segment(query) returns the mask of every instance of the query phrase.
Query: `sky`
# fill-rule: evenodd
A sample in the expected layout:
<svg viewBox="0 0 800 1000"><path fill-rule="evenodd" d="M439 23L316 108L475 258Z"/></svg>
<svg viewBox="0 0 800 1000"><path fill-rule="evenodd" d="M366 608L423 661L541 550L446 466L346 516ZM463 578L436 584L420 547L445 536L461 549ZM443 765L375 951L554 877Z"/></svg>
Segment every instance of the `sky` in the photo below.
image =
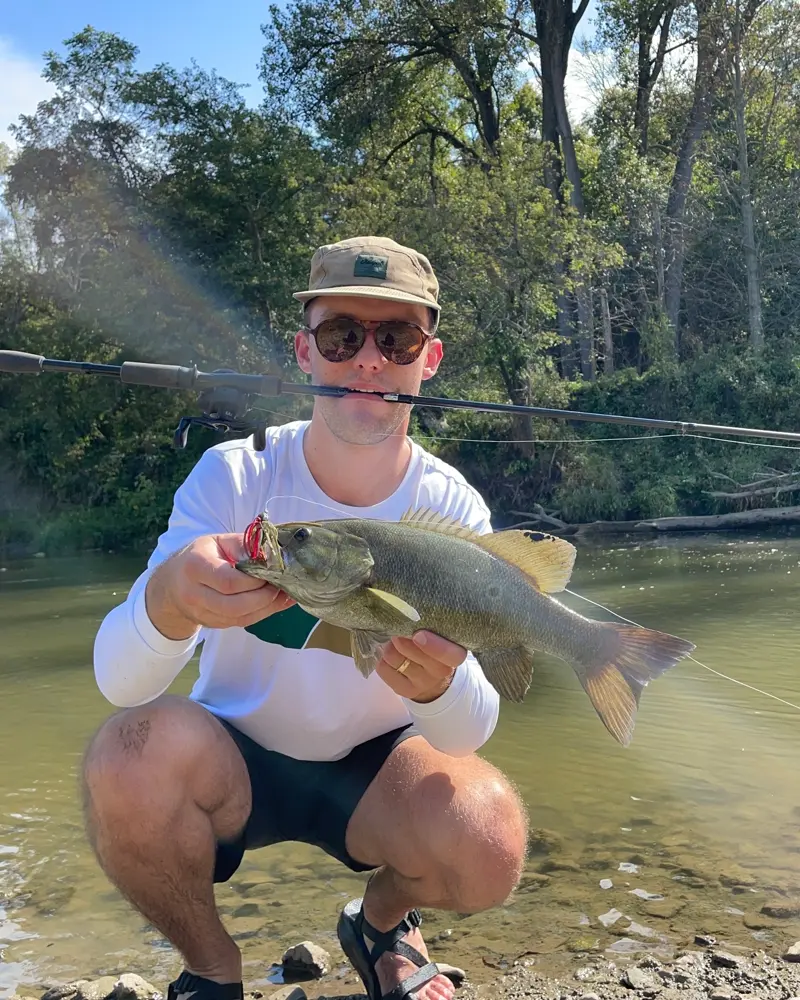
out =
<svg viewBox="0 0 800 1000"><path fill-rule="evenodd" d="M269 19L269 0L235 0L221 5L217 0L139 0L135 3L112 4L107 0L0 0L0 141L13 144L7 128L20 114L33 112L38 102L52 96L50 86L40 77L45 50L63 51L64 40L88 25L118 34L139 49L138 67L145 70L163 61L181 69L195 60L202 69L211 70L235 82L251 85L244 95L249 103L258 103L262 88L257 71L263 43L261 25ZM584 109L588 96L582 77L580 53L573 53L568 88L571 106L578 112ZM575 40L591 31L592 1Z"/></svg>

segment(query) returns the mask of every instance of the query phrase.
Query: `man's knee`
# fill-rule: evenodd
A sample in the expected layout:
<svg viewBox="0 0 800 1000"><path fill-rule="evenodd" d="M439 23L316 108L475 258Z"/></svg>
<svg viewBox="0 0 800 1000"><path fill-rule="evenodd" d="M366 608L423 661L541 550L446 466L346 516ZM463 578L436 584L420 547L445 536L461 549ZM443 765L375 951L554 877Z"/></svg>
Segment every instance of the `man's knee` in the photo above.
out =
<svg viewBox="0 0 800 1000"><path fill-rule="evenodd" d="M83 759L82 780L85 809L90 814L99 811L111 818L115 813L130 816L131 810L156 808L162 798L179 799L182 791L193 792L198 784L204 785L206 793L211 781L197 781L204 768L209 780L219 768L225 769L226 761L220 761L220 750L232 753L221 741L230 742L229 737L201 706L177 696L166 695L144 705L123 710L106 719L89 743ZM225 784L221 779L213 782L220 797L224 796ZM211 812L216 804L211 799L203 805Z"/></svg>
<svg viewBox="0 0 800 1000"><path fill-rule="evenodd" d="M517 792L501 772L477 757L448 777L450 781L435 780L438 802L428 804L433 807L432 826L437 834L431 846L457 900L458 908L466 912L474 912L498 905L505 901L517 885L524 865L527 847L527 812ZM430 776L440 780L444 775Z"/></svg>

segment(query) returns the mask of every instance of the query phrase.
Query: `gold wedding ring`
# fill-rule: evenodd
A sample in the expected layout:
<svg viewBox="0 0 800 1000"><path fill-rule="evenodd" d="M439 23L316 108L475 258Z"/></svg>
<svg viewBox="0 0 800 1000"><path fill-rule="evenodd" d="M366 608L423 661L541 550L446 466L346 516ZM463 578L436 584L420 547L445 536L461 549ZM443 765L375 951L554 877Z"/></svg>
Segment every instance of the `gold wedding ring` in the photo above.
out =
<svg viewBox="0 0 800 1000"><path fill-rule="evenodd" d="M400 665L396 668L399 673L404 674L410 665L411 661L407 658L405 658Z"/></svg>

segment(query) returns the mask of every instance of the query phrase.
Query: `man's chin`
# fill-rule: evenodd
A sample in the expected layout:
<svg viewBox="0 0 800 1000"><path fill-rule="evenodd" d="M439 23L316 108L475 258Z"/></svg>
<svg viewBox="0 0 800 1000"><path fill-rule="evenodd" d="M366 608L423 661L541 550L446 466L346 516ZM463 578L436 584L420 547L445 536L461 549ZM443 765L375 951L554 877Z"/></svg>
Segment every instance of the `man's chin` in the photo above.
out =
<svg viewBox="0 0 800 1000"><path fill-rule="evenodd" d="M344 414L341 410L331 413L326 406L324 412L325 422L333 436L346 444L368 446L377 444L397 434L405 435L402 429L406 415L400 412L391 414L391 419L384 415L382 419L365 413L359 414Z"/></svg>

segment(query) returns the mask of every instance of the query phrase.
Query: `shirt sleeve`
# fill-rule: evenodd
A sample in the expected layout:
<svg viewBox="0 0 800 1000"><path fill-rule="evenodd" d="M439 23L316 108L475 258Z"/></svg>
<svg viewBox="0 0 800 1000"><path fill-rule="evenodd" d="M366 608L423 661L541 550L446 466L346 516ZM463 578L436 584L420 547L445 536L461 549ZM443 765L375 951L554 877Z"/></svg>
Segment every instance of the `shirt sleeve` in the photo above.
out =
<svg viewBox="0 0 800 1000"><path fill-rule="evenodd" d="M404 699L417 729L434 748L453 757L466 756L478 750L493 734L499 715L499 694L486 678L480 665L472 652L468 651L467 656L457 669L447 690L435 701L421 704L408 699ZM442 512L453 515L480 534L491 533L490 512L481 499L465 486L458 491L458 502L444 505Z"/></svg>
<svg viewBox="0 0 800 1000"><path fill-rule="evenodd" d="M162 635L151 622L146 610L145 589L153 569L201 535L225 533L233 530L234 517L233 502L234 493L229 465L222 454L212 448L205 452L176 492L167 528L160 537L144 571L134 582L125 601L111 610L103 620L95 638L93 656L95 679L100 691L107 700L117 707L130 707L147 703L166 691L192 656L203 635L202 629L186 640L171 640Z"/></svg>

